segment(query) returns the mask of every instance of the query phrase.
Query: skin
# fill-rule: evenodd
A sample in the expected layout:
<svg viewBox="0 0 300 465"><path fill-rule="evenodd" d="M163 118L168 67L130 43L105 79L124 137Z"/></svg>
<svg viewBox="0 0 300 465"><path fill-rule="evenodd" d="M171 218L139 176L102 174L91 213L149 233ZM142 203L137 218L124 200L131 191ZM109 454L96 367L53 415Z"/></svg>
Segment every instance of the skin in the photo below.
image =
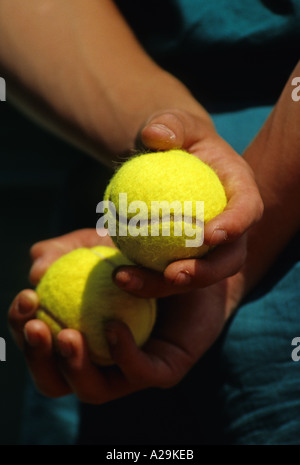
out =
<svg viewBox="0 0 300 465"><path fill-rule="evenodd" d="M261 218L262 203L251 169L217 133L208 113L181 82L156 64L144 51L111 0L90 0L86 2L79 0L33 0L26 5L20 0L1 0L0 5L0 71L7 81L7 90L11 99L38 122L81 148L107 165L113 167L122 156L140 145L154 150L181 147L210 163L218 172L225 186L229 200L227 211L208 226L206 232L206 242L213 244L236 240ZM232 272L236 271L236 263L232 263Z"/></svg>
<svg viewBox="0 0 300 465"><path fill-rule="evenodd" d="M256 139L241 158L216 132L211 118L183 84L155 64L141 48L111 0L88 1L33 0L25 6L21 0L3 0L0 4L0 59L2 75L7 76L8 88L13 89L11 97L22 109L48 128L109 166L121 155L140 145L152 149L184 148L216 168L225 187L229 202L224 212L209 223L205 230L205 243L218 246L207 259L179 261L168 266L163 275L135 268L124 269L114 276L115 282L129 292L139 295L161 298L161 318L151 339L141 351L136 347L127 328L115 323L107 327L107 337L116 366L103 372L90 363L83 335L73 330L62 330L59 336L59 355L54 353L51 336L47 326L33 317L39 303L33 290L24 290L13 300L9 313L9 323L16 342L23 352L34 381L43 394L55 397L74 391L82 401L99 404L151 386L168 387L177 383L214 342L222 331L225 323L246 293L259 281L279 252L299 227L299 215L295 203L299 187L299 138L295 121L299 121L299 107L292 106L288 84L273 113ZM83 230L36 244L31 251L32 258L31 283L36 284L52 261L76 247L107 243L109 238L100 239L93 230ZM283 231L270 243L269 233L275 222ZM290 208L285 210L285 224L281 220L282 208L287 200ZM52 69L59 69L63 78L57 79ZM17 30L23 41L15 39ZM285 122L287 115L291 115L288 126ZM28 17L32 28L27 30ZM294 71L300 76L299 65Z"/></svg>
<svg viewBox="0 0 300 465"><path fill-rule="evenodd" d="M38 295L31 289L24 290L14 299L9 312L9 321L15 341L23 351L36 386L47 396L56 397L73 391L84 402L99 404L151 386L166 388L176 384L213 343L220 333L228 315L229 307L226 296L228 292L227 285L225 281L201 289L196 289L184 294L172 295L159 301L160 315L152 337L142 350L136 346L127 327L117 322L108 324L106 334L116 366L103 371L90 362L86 345L82 334L74 330L62 330L58 335L59 357L53 349L53 343L49 329L43 322L34 318L38 305ZM78 246L92 246L100 243L94 229L77 231L58 238L36 244L31 251L34 262L31 271L31 281L37 282L47 268L56 258ZM105 245L112 245L108 236L105 241ZM157 288L153 280L153 293Z"/></svg>
<svg viewBox="0 0 300 465"><path fill-rule="evenodd" d="M107 337L116 366L103 372L90 363L82 334L72 330L62 330L59 336L59 357L54 357L51 337L48 328L33 317L38 304L37 295L31 290L24 290L15 299L10 309L9 320L15 340L24 353L35 383L44 394L55 397L74 391L80 399L86 402L99 404L151 386L166 388L178 383L198 359L211 347L222 331L227 320L233 315L241 301L266 273L278 255L300 227L300 217L297 199L300 194L299 172L300 168L299 152L300 148L299 132L300 110L290 98L290 79L276 106L260 132L243 155L256 171L258 184L261 189L265 207L263 219L248 232L247 259L236 274L199 288L197 273L193 273L193 268L209 266L203 261L185 261L185 265L193 277L188 286L181 286L179 293L176 284L168 281L168 268L164 273L164 284L161 275L139 268L139 280L137 288L133 289L134 279L131 290L135 295L170 296L160 299L161 316L152 337L142 350L136 347L128 330L118 323L111 323L107 328ZM80 230L49 241L38 242L31 250L33 265L31 271L31 281L36 284L49 265L62 254L82 245L92 246L100 242L94 230ZM299 63L291 76L300 73ZM110 237L100 239L109 246ZM276 228L277 233L270 239L270 232Z"/></svg>

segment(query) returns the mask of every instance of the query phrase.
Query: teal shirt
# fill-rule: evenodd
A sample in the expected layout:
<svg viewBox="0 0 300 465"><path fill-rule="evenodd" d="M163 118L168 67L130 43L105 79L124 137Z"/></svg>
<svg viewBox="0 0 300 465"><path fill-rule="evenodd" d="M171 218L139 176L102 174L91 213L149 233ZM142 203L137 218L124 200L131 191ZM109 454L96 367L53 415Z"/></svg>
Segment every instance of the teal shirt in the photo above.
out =
<svg viewBox="0 0 300 465"><path fill-rule="evenodd" d="M291 359L292 339L300 335L299 311L300 307L300 242L296 238L287 248L269 273L238 311L218 341L194 367L181 383L169 390L150 389L101 406L79 404L73 395L55 401L38 395L29 383L29 400L26 405L22 443L137 444L300 444L300 399L298 392L300 381L300 364ZM251 0L170 0L145 2L118 0L117 3L146 50L159 64L182 80L211 113L218 132L241 154L263 124L299 58L300 30L300 2L296 0L287 1ZM52 411L50 424L46 421L48 409Z"/></svg>
<svg viewBox="0 0 300 465"><path fill-rule="evenodd" d="M300 4L298 0L212 0L170 0L145 2L116 0L147 52L163 67L183 80L198 99L210 108L214 107L221 112L225 106L230 110L235 107L251 106L274 103L299 57L300 29Z"/></svg>

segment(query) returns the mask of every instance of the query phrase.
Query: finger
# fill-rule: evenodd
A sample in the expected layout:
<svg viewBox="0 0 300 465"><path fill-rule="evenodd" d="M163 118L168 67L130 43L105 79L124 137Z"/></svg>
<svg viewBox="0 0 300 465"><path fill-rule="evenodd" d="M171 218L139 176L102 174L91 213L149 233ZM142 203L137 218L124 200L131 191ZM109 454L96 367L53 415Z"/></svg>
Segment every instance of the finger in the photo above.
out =
<svg viewBox="0 0 300 465"><path fill-rule="evenodd" d="M79 247L93 247L101 244L114 247L112 240L109 236L102 237L100 238L95 229L82 229L51 239L39 242L33 245L30 250L30 255L33 262L30 272L30 280L32 284L37 285L42 276L50 265L61 256Z"/></svg>
<svg viewBox="0 0 300 465"><path fill-rule="evenodd" d="M203 138L207 131L207 129L212 130L213 125L208 123L208 117L202 119L186 112L175 110L171 110L158 113L152 116L140 132L139 138L145 148L146 147L155 150L167 150L175 148L181 148L186 149Z"/></svg>
<svg viewBox="0 0 300 465"><path fill-rule="evenodd" d="M137 389L141 389L151 387L158 387L165 388L173 386L183 377L188 370L191 364L189 356L179 347L171 342L160 339L151 338L142 349L137 347L129 330L120 322L111 322L108 326L106 332L112 357L122 372L127 383Z"/></svg>
<svg viewBox="0 0 300 465"><path fill-rule="evenodd" d="M38 390L45 395L51 397L59 397L67 394L71 392L70 388L59 370L57 362L57 358L53 349L53 342L51 334L46 324L39 320L35 319L27 322L24 328L24 332L26 340L26 344L24 346L24 354L34 382Z"/></svg>
<svg viewBox="0 0 300 465"><path fill-rule="evenodd" d="M110 389L108 370L111 369L106 367L102 368L92 363L86 342L82 334L77 331L69 329L64 329L58 335L57 339L58 349L61 355L60 364L60 368L65 378L78 398L83 402L94 404L100 404L111 400L119 396ZM117 381L116 384L118 387L118 394L121 395L121 383Z"/></svg>
<svg viewBox="0 0 300 465"><path fill-rule="evenodd" d="M144 268L132 266L122 266L115 270L112 278L118 287L138 297L145 298L159 298L168 296L176 293L187 292L182 286L174 286L174 284L168 280L166 280L163 274Z"/></svg>
<svg viewBox="0 0 300 465"><path fill-rule="evenodd" d="M163 274L144 268L129 266L119 267L115 272L113 276L114 281L118 287L138 297L145 298L161 298L177 294L185 293L197 288L207 286L213 284L238 272L245 262L247 250L247 237L244 235L233 243L229 243L217 247L204 257L197 259L188 259L175 261L168 265Z"/></svg>
<svg viewBox="0 0 300 465"><path fill-rule="evenodd" d="M106 327L106 335L109 345L112 358L121 370L124 376L128 382L139 387L143 387L152 385L153 380L150 381L149 376L149 359L145 353L139 348L138 348L130 331L126 325L121 322L110 322ZM153 362L151 361L151 371L153 370Z"/></svg>
<svg viewBox="0 0 300 465"><path fill-rule="evenodd" d="M109 343L112 357L116 365L109 367L96 366L90 360L88 349L83 337L79 332L70 330L62 330L58 337L58 343L61 353L65 355L61 365L62 372L75 393L81 401L92 404L101 404L127 395L144 388L152 386L170 386L174 378L171 367L156 355L148 355L137 347L127 327L121 323L117 322L114 324L110 323L107 328L107 339ZM162 352L158 348L156 352Z"/></svg>
<svg viewBox="0 0 300 465"><path fill-rule="evenodd" d="M181 286L188 289L193 289L207 287L237 273L241 268L245 262L247 253L247 241L246 234L234 242L219 246L210 252L205 257L198 259L190 259L177 261L172 263L165 269L164 273L165 279L176 286Z"/></svg>
<svg viewBox="0 0 300 465"><path fill-rule="evenodd" d="M31 289L25 289L18 294L13 301L10 307L8 314L8 321L11 333L16 343L21 350L24 346L24 326L30 319L34 318L36 311L38 307L39 301L37 294Z"/></svg>
<svg viewBox="0 0 300 465"><path fill-rule="evenodd" d="M165 150L182 147L184 143L185 133L183 123L177 116L171 113L165 113L155 117L150 121L147 124L141 131L141 141L145 147L155 150Z"/></svg>
<svg viewBox="0 0 300 465"><path fill-rule="evenodd" d="M47 252L50 244L54 251L49 251L49 253L53 253L55 255L69 252L75 248L81 247L83 246L87 247L91 247L99 245L99 237L95 229L91 228L84 228L86 229L77 230L57 237L42 241L40 241L33 245L30 252L33 260L35 260Z"/></svg>
<svg viewBox="0 0 300 465"><path fill-rule="evenodd" d="M206 146L204 151L202 146L197 145L192 149L201 154L201 160L209 164L217 173L224 187L228 201L227 205L223 212L218 215L205 225L204 236L204 242L209 245L215 245L235 240L243 234L261 219L263 212L263 203L255 181L254 173L244 159L237 154L224 140L218 137L213 137ZM226 154L226 163L224 163L224 154Z"/></svg>
<svg viewBox="0 0 300 465"><path fill-rule="evenodd" d="M90 356L86 342L82 334L74 330L62 330L58 336L58 346L62 357L60 365L62 371L73 391L81 401L91 404L101 404L127 395L137 390L139 387L129 383L120 370L116 365L107 367L98 366L91 362Z"/></svg>
<svg viewBox="0 0 300 465"><path fill-rule="evenodd" d="M53 396L63 395L70 391L59 373L57 369L52 351L52 338L48 327L41 321L34 319L35 314L39 303L37 294L32 289L26 289L18 294L11 305L8 316L11 333L18 346L23 352L33 379L38 389L46 395Z"/></svg>
<svg viewBox="0 0 300 465"><path fill-rule="evenodd" d="M224 211L206 224L204 230L204 243L210 246L214 246L228 242L234 241L241 236L259 221L262 215L263 207L260 196L257 192L256 187L251 184L236 187L236 191L229 201Z"/></svg>

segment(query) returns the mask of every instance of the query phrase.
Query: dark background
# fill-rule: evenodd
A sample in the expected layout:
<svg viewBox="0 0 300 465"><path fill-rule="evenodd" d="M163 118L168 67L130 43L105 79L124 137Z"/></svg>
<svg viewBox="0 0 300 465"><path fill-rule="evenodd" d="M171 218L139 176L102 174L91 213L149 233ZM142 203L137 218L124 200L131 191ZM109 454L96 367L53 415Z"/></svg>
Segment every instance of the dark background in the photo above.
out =
<svg viewBox="0 0 300 465"><path fill-rule="evenodd" d="M0 362L0 445L9 445L18 443L19 427L22 411L24 386L27 370L22 354L13 341L7 325L7 314L9 306L15 295L21 290L31 286L28 278L30 267L29 251L32 244L38 241L56 236L81 227L96 227L96 205L102 198L103 191L111 173L107 169L91 158L48 134L22 115L7 102L0 102L0 200L1 204L0 217L1 269L0 290L0 336L6 340L6 362Z"/></svg>

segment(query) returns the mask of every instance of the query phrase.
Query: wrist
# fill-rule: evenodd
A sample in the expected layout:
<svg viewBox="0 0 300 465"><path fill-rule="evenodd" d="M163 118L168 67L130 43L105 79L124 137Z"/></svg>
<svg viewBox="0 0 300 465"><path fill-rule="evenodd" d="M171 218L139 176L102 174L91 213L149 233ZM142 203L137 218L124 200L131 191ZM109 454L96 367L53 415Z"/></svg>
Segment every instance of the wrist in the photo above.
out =
<svg viewBox="0 0 300 465"><path fill-rule="evenodd" d="M103 135L107 149L114 157L135 149L138 136L144 127L156 119L161 120L161 115L167 123L168 115L177 116L181 119L184 125L186 119L183 114L192 116L199 131L199 136L203 135L203 139L208 132L215 132L212 120L204 108L195 99L184 85L173 76L154 65L150 76L142 70L139 74L140 86L135 85L129 78L120 92L109 89L109 111L113 118L109 121L109 115L106 119L107 130L103 131L98 124L103 110L97 115L98 110L95 106L96 112L91 125L92 137L97 141L103 140ZM113 141L110 137L113 127L115 131ZM189 123L192 118L188 117Z"/></svg>

